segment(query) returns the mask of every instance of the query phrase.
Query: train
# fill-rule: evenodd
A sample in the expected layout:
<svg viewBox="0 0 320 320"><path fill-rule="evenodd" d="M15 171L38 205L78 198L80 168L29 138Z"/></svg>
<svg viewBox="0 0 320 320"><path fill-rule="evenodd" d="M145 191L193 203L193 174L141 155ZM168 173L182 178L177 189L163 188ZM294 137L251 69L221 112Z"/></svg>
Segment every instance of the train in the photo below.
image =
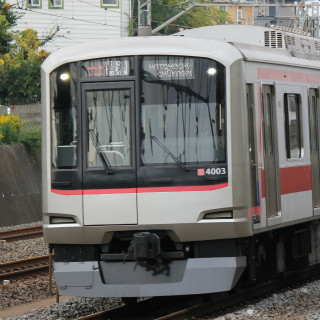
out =
<svg viewBox="0 0 320 320"><path fill-rule="evenodd" d="M320 261L320 161L319 157L320 125L319 93L320 87L320 40L302 32L284 28L243 25L218 25L185 30L170 36L128 37L70 46L50 54L41 66L42 98L43 225L44 237L54 255L54 273L60 295L72 296L137 298L141 297L203 294L229 291L244 283L248 283L298 270L306 270Z"/></svg>

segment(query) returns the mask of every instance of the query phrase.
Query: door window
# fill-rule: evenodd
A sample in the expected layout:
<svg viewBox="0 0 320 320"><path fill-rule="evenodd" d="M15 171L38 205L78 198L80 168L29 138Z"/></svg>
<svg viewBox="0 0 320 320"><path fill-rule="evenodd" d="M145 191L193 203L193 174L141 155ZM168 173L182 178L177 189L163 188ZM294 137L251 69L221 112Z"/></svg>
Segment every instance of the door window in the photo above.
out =
<svg viewBox="0 0 320 320"><path fill-rule="evenodd" d="M285 125L286 145L287 159L301 158L302 156L301 122L300 111L300 96L296 94L285 94Z"/></svg>
<svg viewBox="0 0 320 320"><path fill-rule="evenodd" d="M281 205L279 187L279 168L277 148L277 121L275 105L275 101L274 86L264 85L262 89L262 115L263 125L264 165L265 187L266 206L267 218L279 216L280 208Z"/></svg>
<svg viewBox="0 0 320 320"><path fill-rule="evenodd" d="M131 166L130 135L130 89L112 89L110 90L102 90L86 91L86 98L88 134L87 167L91 168L107 166L108 167L116 167Z"/></svg>

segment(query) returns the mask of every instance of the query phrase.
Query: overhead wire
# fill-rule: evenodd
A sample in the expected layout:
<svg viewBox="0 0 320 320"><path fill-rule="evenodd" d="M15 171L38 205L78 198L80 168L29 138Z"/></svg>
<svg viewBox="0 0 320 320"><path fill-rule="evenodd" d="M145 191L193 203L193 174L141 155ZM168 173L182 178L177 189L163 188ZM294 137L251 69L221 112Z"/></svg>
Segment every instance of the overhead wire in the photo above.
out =
<svg viewBox="0 0 320 320"><path fill-rule="evenodd" d="M102 6L92 3L82 0L78 0L78 1L94 7L107 10L108 12L112 12L117 13L121 15L125 15L124 13L120 13L120 11L114 10L113 9L108 7L109 8L100 7Z"/></svg>
<svg viewBox="0 0 320 320"><path fill-rule="evenodd" d="M181 28L187 29L191 29L194 28L189 26L185 26L178 24L170 23L168 26L180 27ZM152 19L151 21L159 24L159 25L163 23L163 22L156 20Z"/></svg>
<svg viewBox="0 0 320 320"><path fill-rule="evenodd" d="M151 1L151 5L156 5L156 6L165 8L166 7L177 8L189 2L191 2L187 0L178 4L164 4ZM195 10L191 13L199 16L215 18L214 17L214 16L210 14L200 13ZM193 27L187 26L185 26L177 24L172 24L172 23L169 25L173 26L178 27L191 29ZM166 21L162 21L152 20L152 21L160 24L161 23L165 22ZM195 9L198 8L209 8L207 7L194 7ZM217 6L212 6L215 7Z"/></svg>
<svg viewBox="0 0 320 320"><path fill-rule="evenodd" d="M184 1L183 3L175 4L167 4L159 3L152 1L151 0L151 5L155 5L165 7L169 7L173 8L176 7L180 7L185 4L191 1Z"/></svg>

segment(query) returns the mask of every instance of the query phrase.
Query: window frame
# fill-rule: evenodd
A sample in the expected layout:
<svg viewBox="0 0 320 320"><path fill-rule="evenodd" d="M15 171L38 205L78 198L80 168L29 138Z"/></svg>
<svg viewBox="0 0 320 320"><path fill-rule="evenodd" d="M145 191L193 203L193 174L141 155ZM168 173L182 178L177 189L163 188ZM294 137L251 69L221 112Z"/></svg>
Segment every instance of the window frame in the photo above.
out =
<svg viewBox="0 0 320 320"><path fill-rule="evenodd" d="M64 9L64 0L61 0L61 5L51 5L51 0L50 0L48 0L48 9ZM57 0L52 0L53 1L55 2Z"/></svg>
<svg viewBox="0 0 320 320"><path fill-rule="evenodd" d="M100 0L100 4L101 8L119 8L120 6L120 1L118 0L116 0L117 4L104 4L103 1L105 0Z"/></svg>
<svg viewBox="0 0 320 320"><path fill-rule="evenodd" d="M237 9L237 24L242 24L243 17L242 10L238 8Z"/></svg>
<svg viewBox="0 0 320 320"><path fill-rule="evenodd" d="M33 2L35 0L28 0L27 3L27 8L42 8L42 0L39 0L39 5L34 5Z"/></svg>
<svg viewBox="0 0 320 320"><path fill-rule="evenodd" d="M112 132L109 137L105 135L103 138L109 138L98 142L98 136L101 137L105 133L103 129L111 129L107 126L102 126L102 115L110 106L99 106L99 119L93 119L93 123L96 124L96 135L94 137L98 143L105 142L98 147L93 145L95 144L90 138L89 130L90 131L94 132L94 128L92 128L88 116L85 119L86 123L84 127L88 128L88 136L86 136L87 148L85 167L88 170L94 170L98 169L101 170L105 165L113 169L132 168L133 166L133 156L132 152L133 148L133 132L132 127L134 92L127 82L122 82L126 85L115 85L111 82L101 82L104 87L99 87L98 83L95 87L84 89L82 93L85 103L85 114L92 114L92 105L89 103L91 94L100 93L99 96L103 95L107 92L123 92L127 91L126 95L129 97L129 103L127 106L127 111L124 115L125 119L124 123L126 128L129 128L127 133L128 143L111 141L110 141L109 145L106 141L111 137L117 134L116 132ZM120 120L120 116L124 110L121 110L121 105L116 105L116 107L112 106L113 112L114 114L118 113L118 119L109 115L110 119L111 127L120 127L118 120ZM112 155L125 155L125 150L129 150L129 156L123 159L123 164L119 163L113 164L111 160ZM89 162L90 154L99 159L95 164L89 166L90 160ZM125 134L125 131L120 132ZM120 141L117 138L116 141ZM107 153L111 153L108 156Z"/></svg>
<svg viewBox="0 0 320 320"><path fill-rule="evenodd" d="M286 156L287 160L295 160L303 158L303 131L302 124L303 126L302 117L302 112L301 114L302 104L301 95L296 93L284 93L284 122L285 138ZM291 120L289 116L289 97L294 97L296 103L295 106L295 111L290 111L295 113L296 119L296 126L299 127L295 130L298 134L298 148L299 156L293 156L292 153L293 151L291 143L290 134L292 132L290 129L291 127L289 121Z"/></svg>

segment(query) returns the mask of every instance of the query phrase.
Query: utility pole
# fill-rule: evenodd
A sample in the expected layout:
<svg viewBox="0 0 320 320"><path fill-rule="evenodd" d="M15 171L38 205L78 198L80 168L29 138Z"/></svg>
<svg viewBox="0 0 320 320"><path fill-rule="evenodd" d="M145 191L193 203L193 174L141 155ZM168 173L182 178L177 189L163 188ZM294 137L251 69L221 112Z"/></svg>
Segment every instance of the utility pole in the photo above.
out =
<svg viewBox="0 0 320 320"><path fill-rule="evenodd" d="M151 22L151 0L138 0L138 36L150 36L152 35Z"/></svg>
<svg viewBox="0 0 320 320"><path fill-rule="evenodd" d="M176 15L159 26L153 30L152 29L152 34L154 34L156 33L168 25L172 22L179 18L179 17L193 8L198 5L193 1L187 0L188 1L184 1L184 3L188 3L188 7Z"/></svg>

